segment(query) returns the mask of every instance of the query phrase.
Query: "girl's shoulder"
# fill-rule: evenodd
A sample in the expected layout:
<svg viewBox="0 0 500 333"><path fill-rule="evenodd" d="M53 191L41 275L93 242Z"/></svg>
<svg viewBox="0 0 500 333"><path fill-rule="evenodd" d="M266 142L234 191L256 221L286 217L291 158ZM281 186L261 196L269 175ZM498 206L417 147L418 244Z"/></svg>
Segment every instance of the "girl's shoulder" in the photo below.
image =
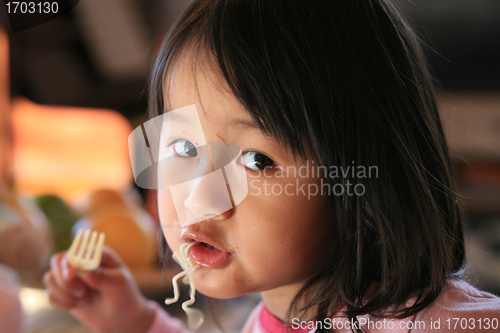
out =
<svg viewBox="0 0 500 333"><path fill-rule="evenodd" d="M410 332L414 333L457 332L471 333L480 332L500 332L500 298L490 293L481 291L464 281L457 279L449 279L438 298L430 305L415 316L399 320L395 319L386 319L367 315L358 317L358 323L349 322L341 319L333 319L333 331L337 333L352 332L350 325L361 329L367 333L403 333ZM412 305L416 299L411 299L407 302L407 306Z"/></svg>
<svg viewBox="0 0 500 333"><path fill-rule="evenodd" d="M406 332L419 333L442 332L465 332L469 333L480 332L500 332L500 298L490 293L479 290L463 280L455 279L449 279L441 293L434 302L415 316L400 320L393 320L391 324L389 320L384 320L371 318L372 322L368 321L370 317L365 317L366 322L365 329L366 333L401 333ZM408 305L412 304L414 300L409 300Z"/></svg>
<svg viewBox="0 0 500 333"><path fill-rule="evenodd" d="M455 279L450 279L447 283L441 294L429 307L418 314L416 320L422 320L429 324L430 330L426 330L421 332L433 331L438 332L500 332L500 298L490 293L478 289L463 280ZM440 328L432 328L440 324Z"/></svg>
<svg viewBox="0 0 500 333"><path fill-rule="evenodd" d="M478 289L463 280L455 279L449 279L441 294L431 306L437 307L443 310L452 311L459 311L463 310L465 311L492 310L500 311L500 298L490 293Z"/></svg>

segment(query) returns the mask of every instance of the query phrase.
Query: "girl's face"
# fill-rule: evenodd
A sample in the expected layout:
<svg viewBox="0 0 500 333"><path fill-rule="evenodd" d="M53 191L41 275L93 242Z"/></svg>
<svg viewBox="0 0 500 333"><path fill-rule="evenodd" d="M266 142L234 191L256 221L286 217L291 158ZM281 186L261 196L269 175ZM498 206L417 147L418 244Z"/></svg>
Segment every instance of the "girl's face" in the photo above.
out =
<svg viewBox="0 0 500 333"><path fill-rule="evenodd" d="M194 240L211 244L223 253L215 264L201 262L202 266L194 271L192 278L197 289L205 295L218 298L229 298L249 293L261 292L282 287L296 291L306 280L319 272L332 256L335 235L334 222L320 194L313 195L315 186L321 189L320 179L311 177L305 178L293 177L293 173L287 177L283 173L278 177L279 168L294 167L298 171L306 162L295 162L291 153L279 146L275 140L265 136L253 125L252 118L244 110L227 88L213 73L206 70L211 67L200 65L194 74L191 67L192 59L185 59L177 63L165 100L169 100L169 109L173 110L195 104L207 143L225 141L237 144L241 149L249 188L247 197L239 204L228 211L206 220L183 227L179 226L177 213L169 190L158 190L158 205L161 224L167 242L172 251L177 252L182 244ZM199 260L191 247L190 256L195 262ZM211 197L207 196L206 205L197 207L209 207ZM270 166L264 174L258 169ZM308 200L308 188L312 191Z"/></svg>

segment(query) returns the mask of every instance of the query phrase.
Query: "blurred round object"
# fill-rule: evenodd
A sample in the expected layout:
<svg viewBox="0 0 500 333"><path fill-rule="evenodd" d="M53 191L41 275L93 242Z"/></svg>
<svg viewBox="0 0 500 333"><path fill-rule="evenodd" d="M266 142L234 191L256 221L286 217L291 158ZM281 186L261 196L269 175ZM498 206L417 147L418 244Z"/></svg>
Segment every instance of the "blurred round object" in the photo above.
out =
<svg viewBox="0 0 500 333"><path fill-rule="evenodd" d="M44 267L46 255L42 254L48 252L46 249L42 239L34 229L22 224L10 224L10 227L4 227L0 233L0 262L9 266L19 272L27 272L40 270Z"/></svg>
<svg viewBox="0 0 500 333"><path fill-rule="evenodd" d="M115 250L132 270L148 269L154 264L156 257L156 249L157 251L156 241L153 235L142 228L136 220L134 213L126 208L114 205L105 210L88 217L89 224L92 230L99 232L104 232L106 236L105 244Z"/></svg>
<svg viewBox="0 0 500 333"><path fill-rule="evenodd" d="M83 211L85 215L92 215L97 214L101 211L106 209L111 206L119 206L126 207L127 203L126 202L121 194L113 190L107 189L103 189L92 192L84 205Z"/></svg>
<svg viewBox="0 0 500 333"><path fill-rule="evenodd" d="M46 195L36 198L36 203L45 215L51 226L54 234L56 251L62 251L68 249L71 243L71 230L73 226L78 219L78 217L66 204L62 199L54 195Z"/></svg>
<svg viewBox="0 0 500 333"><path fill-rule="evenodd" d="M36 273L47 268L50 256L53 251L53 244L50 229L44 216L31 201L22 202L18 200L10 195L8 200L4 194L0 203L0 262L9 266L20 273Z"/></svg>

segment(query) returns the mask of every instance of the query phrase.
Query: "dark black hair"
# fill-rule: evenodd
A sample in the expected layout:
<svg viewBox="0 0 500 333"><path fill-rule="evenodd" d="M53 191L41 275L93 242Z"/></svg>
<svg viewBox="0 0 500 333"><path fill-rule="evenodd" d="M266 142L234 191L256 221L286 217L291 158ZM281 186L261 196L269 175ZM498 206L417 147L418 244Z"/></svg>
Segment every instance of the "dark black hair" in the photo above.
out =
<svg viewBox="0 0 500 333"><path fill-rule="evenodd" d="M150 82L150 117L161 114L165 107L163 96L165 76L185 50L189 49L208 57L236 97L261 130L292 150L294 156L305 159L309 151L321 165L343 167L353 165L378 166L378 178L358 178L352 175L324 179L331 184L363 184L366 192L361 196L347 194L326 196L334 215L338 251L324 271L309 279L290 306L287 317L295 310L314 309L315 321L330 317L343 305L350 320L367 313L386 317L403 318L416 314L434 301L450 277L459 277L464 263L462 220L451 172L451 164L436 104L433 85L418 38L391 2L383 0L195 0L184 12L168 36L158 56ZM416 300L412 306L405 306L408 299L415 296Z"/></svg>

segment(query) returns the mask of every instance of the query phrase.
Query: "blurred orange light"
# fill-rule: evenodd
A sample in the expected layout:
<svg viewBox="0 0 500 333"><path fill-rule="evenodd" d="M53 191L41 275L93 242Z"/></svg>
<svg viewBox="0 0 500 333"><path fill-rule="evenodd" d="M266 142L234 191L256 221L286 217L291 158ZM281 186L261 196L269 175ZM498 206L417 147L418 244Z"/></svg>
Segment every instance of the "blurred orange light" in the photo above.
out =
<svg viewBox="0 0 500 333"><path fill-rule="evenodd" d="M12 105L13 132L14 136L13 155L13 167L15 186L19 192L31 195L54 194L70 201L78 200L99 188L107 188L122 191L131 185L132 177L128 148L128 136L132 129L126 119L116 112L110 110L38 105L26 99L15 99Z"/></svg>

